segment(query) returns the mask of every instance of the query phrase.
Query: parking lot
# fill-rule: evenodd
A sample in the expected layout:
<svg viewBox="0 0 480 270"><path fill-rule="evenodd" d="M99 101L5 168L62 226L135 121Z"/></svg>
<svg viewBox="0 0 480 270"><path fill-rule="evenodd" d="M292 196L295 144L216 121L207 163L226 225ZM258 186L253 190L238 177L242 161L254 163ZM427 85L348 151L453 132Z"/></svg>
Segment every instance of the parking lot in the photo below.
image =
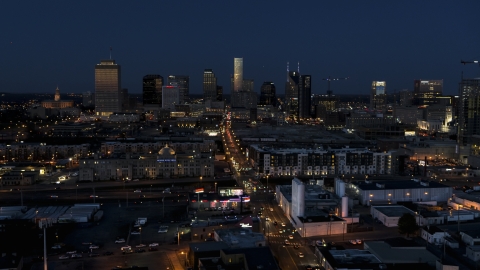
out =
<svg viewBox="0 0 480 270"><path fill-rule="evenodd" d="M59 236L58 242L65 244L60 250L50 250L49 253L58 253L47 258L52 269L110 269L116 266L146 266L152 269L174 269L171 260L176 258L175 251L186 248L183 239L188 239L189 227L184 228L180 226L188 221L178 217L186 217L186 207L178 204L170 203L165 203L165 219L163 219L163 205L153 202L136 205L126 208L122 205L111 203L103 205L104 217L97 223L78 223L76 228L66 236ZM79 258L59 259L68 251L75 251L83 256ZM140 228L134 226L134 221L141 217L147 218L147 223ZM182 232L179 246L173 243L177 227ZM129 244L132 248L133 253L122 253L121 247ZM160 225L169 227L168 233L157 233ZM150 243L158 243L157 250L148 251ZM114 243L117 238L125 238L125 243ZM33 269L43 269L42 263L37 263ZM90 244L99 245L98 249L89 249ZM141 231L141 234L129 234L133 230ZM112 252L114 255L105 255L106 252ZM147 246L136 248L141 244L145 244ZM94 257L89 257L90 253L95 253ZM134 251L145 250L139 254ZM182 211L185 215L178 216Z"/></svg>

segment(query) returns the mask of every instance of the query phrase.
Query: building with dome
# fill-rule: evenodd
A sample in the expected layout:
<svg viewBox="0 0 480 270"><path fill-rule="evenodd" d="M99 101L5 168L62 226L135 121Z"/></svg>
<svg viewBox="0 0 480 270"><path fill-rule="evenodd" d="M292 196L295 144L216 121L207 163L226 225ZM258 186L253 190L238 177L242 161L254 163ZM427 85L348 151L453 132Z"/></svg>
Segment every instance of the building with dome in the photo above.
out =
<svg viewBox="0 0 480 270"><path fill-rule="evenodd" d="M74 106L74 104L73 100L61 100L60 95L60 91L58 87L58 85L55 91L55 95L54 100L46 100L42 101L41 105L43 108L50 109L57 109L70 108Z"/></svg>
<svg viewBox="0 0 480 270"><path fill-rule="evenodd" d="M108 157L103 157L96 155L93 157L79 160L79 181L98 181L117 180L122 181L136 179L166 179L184 177L214 177L214 154L211 152L201 152L197 150L187 150L178 152L171 148L167 144L157 152L159 153L145 154L134 154L130 153L118 154L113 154Z"/></svg>

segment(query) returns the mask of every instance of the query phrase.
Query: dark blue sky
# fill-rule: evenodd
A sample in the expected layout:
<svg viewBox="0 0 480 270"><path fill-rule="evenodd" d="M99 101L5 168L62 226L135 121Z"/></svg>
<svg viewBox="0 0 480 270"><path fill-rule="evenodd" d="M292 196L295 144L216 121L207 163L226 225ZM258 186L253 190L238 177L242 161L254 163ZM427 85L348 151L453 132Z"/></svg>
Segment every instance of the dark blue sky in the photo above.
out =
<svg viewBox="0 0 480 270"><path fill-rule="evenodd" d="M201 93L203 69L212 67L226 94L230 92L229 76L233 71L233 57L244 57L244 78L254 78L257 93L263 81L274 81L278 93L283 94L287 60L294 71L299 60L301 73L312 75L313 93L326 93L327 83L321 79L331 75L335 77L350 77L350 81L336 82L331 86L334 93L343 94L351 93L368 94L372 80L387 80L387 92L403 89L413 89L413 79L444 79L444 94L456 94L461 71L468 77L480 76L480 67L473 65L461 66L460 60L480 60L480 0L366 1L351 0L337 1L304 1L264 0L260 1L190 0L168 1L3 1L0 5L0 92L22 92L53 93L58 83L61 93L94 91L94 65L109 57L109 47L113 46L113 57L122 67L122 86L132 93L140 93L143 74L159 74L165 77L171 74L190 75L190 93Z"/></svg>

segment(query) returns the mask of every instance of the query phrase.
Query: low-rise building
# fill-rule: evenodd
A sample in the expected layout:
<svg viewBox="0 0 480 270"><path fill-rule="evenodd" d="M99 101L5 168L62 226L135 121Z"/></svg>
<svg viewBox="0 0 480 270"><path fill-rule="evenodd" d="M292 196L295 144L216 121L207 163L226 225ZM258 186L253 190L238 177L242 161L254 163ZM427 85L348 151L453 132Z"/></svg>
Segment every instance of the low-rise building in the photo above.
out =
<svg viewBox="0 0 480 270"><path fill-rule="evenodd" d="M467 258L468 258L476 262L480 261L480 246L467 246L466 251Z"/></svg>
<svg viewBox="0 0 480 270"><path fill-rule="evenodd" d="M377 220L383 224L388 227L394 227L398 226L398 220L405 214L410 214L416 218L418 224L418 218L415 213L411 210L403 206L397 205L390 205L386 206L371 206L371 214L374 219Z"/></svg>
<svg viewBox="0 0 480 270"><path fill-rule="evenodd" d="M137 178L161 178L184 177L214 177L214 162L213 153L209 152L205 153L199 152L194 150L177 153L167 145L156 154L133 155L127 154L105 158L101 158L97 155L92 158L81 159L79 163L79 181L86 181L123 180L129 180Z"/></svg>
<svg viewBox="0 0 480 270"><path fill-rule="evenodd" d="M392 180L388 181L368 181L370 180L349 183L348 187L352 192L351 196L358 197L361 204L365 205L369 205L377 203L383 203L412 202L434 201L445 202L452 197L453 188L434 181L421 181L418 179L413 179L410 181L396 181Z"/></svg>
<svg viewBox="0 0 480 270"><path fill-rule="evenodd" d="M265 236L261 233L256 233L249 229L245 228L230 228L228 229L222 229L214 231L214 237L215 241L220 242L224 242L231 248L244 248L261 247L266 246L266 241Z"/></svg>
<svg viewBox="0 0 480 270"><path fill-rule="evenodd" d="M433 254L427 250L425 246L421 246L412 241L409 241L402 238L397 238L383 241L364 241L364 249L370 252L383 263L390 263L394 264L401 263L427 263L431 267L435 267L438 258ZM409 269L408 267L403 269Z"/></svg>
<svg viewBox="0 0 480 270"><path fill-rule="evenodd" d="M38 177L38 172L29 172L15 171L11 171L3 174L0 174L0 186L15 186L19 185L23 186L30 185L34 184L37 181Z"/></svg>
<svg viewBox="0 0 480 270"><path fill-rule="evenodd" d="M450 236L448 233L440 229L436 226L426 226L422 228L421 235L422 239L426 240L428 243L437 245L445 243L444 242L446 237Z"/></svg>
<svg viewBox="0 0 480 270"><path fill-rule="evenodd" d="M461 231L460 233L461 239L465 244L469 246L473 246L480 245L480 230L476 229L475 230L471 229L472 230Z"/></svg>

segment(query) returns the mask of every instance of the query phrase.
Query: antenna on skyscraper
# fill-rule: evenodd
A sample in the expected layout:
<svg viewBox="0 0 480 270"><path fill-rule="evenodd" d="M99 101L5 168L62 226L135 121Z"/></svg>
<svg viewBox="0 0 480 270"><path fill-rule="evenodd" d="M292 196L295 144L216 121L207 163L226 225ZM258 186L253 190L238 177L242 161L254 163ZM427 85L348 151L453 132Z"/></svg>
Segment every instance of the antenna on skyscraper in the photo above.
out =
<svg viewBox="0 0 480 270"><path fill-rule="evenodd" d="M110 61L112 58L112 46L110 46Z"/></svg>
<svg viewBox="0 0 480 270"><path fill-rule="evenodd" d="M289 75L289 62L287 62L287 83L289 79L289 77L288 79Z"/></svg>
<svg viewBox="0 0 480 270"><path fill-rule="evenodd" d="M298 69L297 70L299 74L300 72L300 64L298 60Z"/></svg>

